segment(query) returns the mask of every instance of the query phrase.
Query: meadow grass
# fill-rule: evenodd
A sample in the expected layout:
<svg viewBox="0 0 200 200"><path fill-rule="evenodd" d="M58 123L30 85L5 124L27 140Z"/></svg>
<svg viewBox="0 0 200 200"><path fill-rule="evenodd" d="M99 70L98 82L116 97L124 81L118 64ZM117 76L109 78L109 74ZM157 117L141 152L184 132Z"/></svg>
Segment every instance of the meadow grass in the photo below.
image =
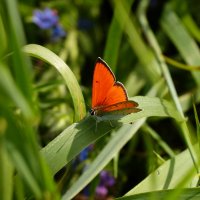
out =
<svg viewBox="0 0 200 200"><path fill-rule="evenodd" d="M22 1L10 0L3 0L0 10L0 36L1 40L0 57L0 193L0 199L4 200L15 199L61 199L65 200L84 197L90 199L104 199L108 197L97 196L96 189L100 181L99 174L105 169L115 175L115 185L109 191L109 196L114 199L124 200L129 199L195 200L200 198L199 179L200 128L198 106L200 99L199 87L200 83L200 53L198 44L200 31L196 21L192 17L196 12L187 9L187 1L181 2L183 7L179 8L179 0L165 2L158 19L156 28L150 23L148 13L152 3L147 0L136 2L132 0L121 1L117 0L109 1L113 13L110 24L107 21L107 33L106 35L97 19L91 32L78 29L73 20L68 22L81 10L79 4L59 1L55 2L51 1L43 4L47 7L68 11L60 20L68 28L68 35L60 41L56 42L49 41L43 45L38 42L30 43L32 36L27 34L31 32L29 16L34 4L30 6ZM117 119L113 116L105 116L101 122L96 123L95 119L86 112L87 104L90 104L91 90L82 82L84 76L87 81L93 78L88 76L93 66L88 66L84 70L81 66L91 62L95 63L94 57L102 56L115 73L117 78L127 86L130 99L137 102L141 111ZM101 21L101 6L102 0L93 4L88 3L83 4ZM79 155L91 144L91 150L82 162ZM98 48L103 50L99 56L99 52ZM83 192L89 188L87 195ZM104 38L106 42L101 45Z"/></svg>

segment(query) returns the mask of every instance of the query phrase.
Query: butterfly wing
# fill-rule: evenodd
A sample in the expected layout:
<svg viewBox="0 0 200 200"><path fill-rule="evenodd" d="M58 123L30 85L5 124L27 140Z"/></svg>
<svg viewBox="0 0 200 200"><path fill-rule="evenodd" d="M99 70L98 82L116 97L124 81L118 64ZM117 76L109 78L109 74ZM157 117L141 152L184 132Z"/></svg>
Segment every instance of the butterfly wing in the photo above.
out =
<svg viewBox="0 0 200 200"><path fill-rule="evenodd" d="M115 82L113 86L112 86L108 92L104 102L104 106L107 106L119 103L119 102L123 102L128 100L126 89L124 88L123 84L119 82Z"/></svg>
<svg viewBox="0 0 200 200"><path fill-rule="evenodd" d="M128 100L126 91L124 87L120 82L116 82L116 79L113 73L107 64L100 58L98 58L95 65L94 73L93 77L92 96L92 108L94 108L100 106L106 106L118 103L124 101Z"/></svg>
<svg viewBox="0 0 200 200"><path fill-rule="evenodd" d="M140 108L136 108L138 107L138 103L137 103L134 101L128 100L130 101L125 101L114 104L107 106L101 106L96 108L95 111L95 115L100 116L112 114L119 115L123 116L124 115L141 111L141 109Z"/></svg>

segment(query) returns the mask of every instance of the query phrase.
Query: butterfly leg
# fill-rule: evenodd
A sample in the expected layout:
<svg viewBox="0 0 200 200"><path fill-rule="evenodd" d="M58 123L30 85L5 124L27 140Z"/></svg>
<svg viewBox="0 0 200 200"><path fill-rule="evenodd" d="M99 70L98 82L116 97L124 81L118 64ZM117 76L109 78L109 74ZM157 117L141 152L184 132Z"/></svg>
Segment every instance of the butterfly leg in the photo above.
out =
<svg viewBox="0 0 200 200"><path fill-rule="evenodd" d="M99 121L100 121L97 116L93 116L95 121L95 134L97 131L97 126Z"/></svg>
<svg viewBox="0 0 200 200"><path fill-rule="evenodd" d="M95 126L95 134L97 132L97 128L98 122L96 119Z"/></svg>
<svg viewBox="0 0 200 200"><path fill-rule="evenodd" d="M111 121L109 120L110 125L113 129L114 127Z"/></svg>

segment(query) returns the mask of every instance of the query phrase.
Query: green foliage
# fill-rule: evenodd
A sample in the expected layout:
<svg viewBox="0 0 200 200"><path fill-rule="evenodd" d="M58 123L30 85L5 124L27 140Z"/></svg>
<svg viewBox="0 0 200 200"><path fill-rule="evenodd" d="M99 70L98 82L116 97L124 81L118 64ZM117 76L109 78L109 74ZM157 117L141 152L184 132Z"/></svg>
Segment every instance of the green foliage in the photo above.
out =
<svg viewBox="0 0 200 200"><path fill-rule="evenodd" d="M65 199L80 198L85 195L84 190L89 189L89 199L101 198L94 193L99 185L99 174L103 169L114 171L116 182L114 188L109 188L109 196L118 199L163 199L167 200L186 199L199 199L199 174L200 162L199 158L200 148L199 110L200 94L199 90L200 74L198 70L200 65L199 36L199 23L192 16L200 17L196 9L188 7L189 1L170 1L160 4L156 1L141 0L137 3L133 0L93 1L27 1L3 0L0 9L0 38L1 42L0 57L0 199L6 200L13 199ZM98 56L103 57L116 74L117 80L124 82L131 100L138 102L141 111L124 116L107 115L98 119L86 113L85 105L90 104L92 75L93 64ZM57 10L59 21L67 33L66 37L55 40L51 39L52 30L41 30L32 22L32 14L37 5L41 9L46 7ZM83 162L80 158L80 154L86 147L94 145ZM160 9L159 17L157 17L153 5ZM85 24L86 28L81 26L81 19Z"/></svg>

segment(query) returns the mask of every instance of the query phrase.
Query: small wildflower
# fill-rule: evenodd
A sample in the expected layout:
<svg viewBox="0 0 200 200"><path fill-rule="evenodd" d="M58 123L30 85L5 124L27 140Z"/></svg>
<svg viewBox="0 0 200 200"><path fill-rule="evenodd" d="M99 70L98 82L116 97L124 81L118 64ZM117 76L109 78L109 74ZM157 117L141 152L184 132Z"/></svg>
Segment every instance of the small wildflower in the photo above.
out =
<svg viewBox="0 0 200 200"><path fill-rule="evenodd" d="M100 174L100 182L96 189L96 196L100 198L106 197L108 194L108 189L114 185L115 183L115 178L107 171L103 170Z"/></svg>
<svg viewBox="0 0 200 200"><path fill-rule="evenodd" d="M98 196L100 198L106 197L108 193L108 189L104 186L99 185L98 187L97 185L96 192L96 196Z"/></svg>
<svg viewBox="0 0 200 200"><path fill-rule="evenodd" d="M79 160L82 161L86 160L88 158L89 152L93 149L93 145L90 145L88 146L80 152L79 156Z"/></svg>
<svg viewBox="0 0 200 200"><path fill-rule="evenodd" d="M58 26L57 24L54 28L53 26L51 37L53 41L55 41L63 37L65 37L66 33L62 27L58 24Z"/></svg>
<svg viewBox="0 0 200 200"><path fill-rule="evenodd" d="M42 11L43 10L38 10L38 9L34 11L33 18L34 19L32 19L35 24L40 28L44 30L52 28L52 27L57 25L58 23L59 18L56 11L54 10L48 9L50 8L46 8Z"/></svg>
<svg viewBox="0 0 200 200"><path fill-rule="evenodd" d="M107 171L103 170L100 174L100 184L103 185L107 186L108 187L112 187L115 183L115 178Z"/></svg>

